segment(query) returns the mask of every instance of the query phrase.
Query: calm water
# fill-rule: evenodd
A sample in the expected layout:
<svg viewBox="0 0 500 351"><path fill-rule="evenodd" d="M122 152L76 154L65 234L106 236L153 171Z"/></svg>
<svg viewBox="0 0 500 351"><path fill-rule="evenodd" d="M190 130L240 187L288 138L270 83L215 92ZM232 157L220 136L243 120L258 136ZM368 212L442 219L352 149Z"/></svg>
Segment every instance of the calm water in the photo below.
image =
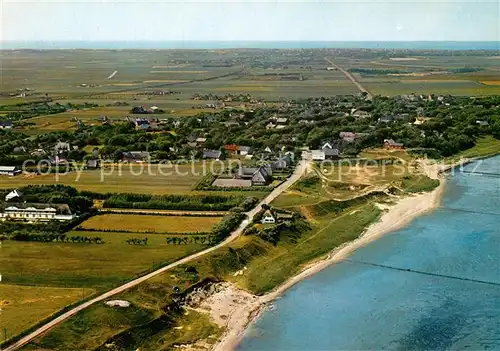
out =
<svg viewBox="0 0 500 351"><path fill-rule="evenodd" d="M450 177L441 208L415 220L406 228L390 234L359 250L350 259L359 261L498 283L491 285L401 271L352 262L344 262L331 267L295 286L274 304L274 309L267 311L248 331L238 350L372 350L376 349L403 350L500 350L500 176L470 175L458 173ZM500 156L482 162L477 170L500 174ZM471 164L464 168L471 170L477 165Z"/></svg>
<svg viewBox="0 0 500 351"><path fill-rule="evenodd" d="M500 43L495 41L396 41L0 41L0 49L18 49L22 48L39 49L73 49L77 48L90 49L212 49L245 48L286 49L307 48L368 48L409 49L462 50L500 50Z"/></svg>

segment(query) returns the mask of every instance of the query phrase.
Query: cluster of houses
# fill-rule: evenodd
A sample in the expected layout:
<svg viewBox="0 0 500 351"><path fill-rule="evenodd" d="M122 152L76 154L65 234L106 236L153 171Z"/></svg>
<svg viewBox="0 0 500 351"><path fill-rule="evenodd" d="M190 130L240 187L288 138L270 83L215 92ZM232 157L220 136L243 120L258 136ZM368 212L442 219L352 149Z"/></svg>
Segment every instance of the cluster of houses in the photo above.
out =
<svg viewBox="0 0 500 351"><path fill-rule="evenodd" d="M5 196L5 203L0 204L0 221L25 221L29 222L58 221L66 221L74 219L76 216L71 211L67 204L48 204L11 202L14 200L19 200L23 194L16 190L14 190Z"/></svg>
<svg viewBox="0 0 500 351"><path fill-rule="evenodd" d="M232 177L226 177L222 176L217 178L212 184L212 186L228 188L259 186L265 186L270 184L273 180L273 172L282 172L290 169L293 165L293 158L291 154L285 154L285 155L263 166L249 167L241 166Z"/></svg>
<svg viewBox="0 0 500 351"><path fill-rule="evenodd" d="M128 121L134 124L136 130L150 131L159 129L158 128L158 121L155 119L140 118L136 118L132 120L131 119L127 117Z"/></svg>

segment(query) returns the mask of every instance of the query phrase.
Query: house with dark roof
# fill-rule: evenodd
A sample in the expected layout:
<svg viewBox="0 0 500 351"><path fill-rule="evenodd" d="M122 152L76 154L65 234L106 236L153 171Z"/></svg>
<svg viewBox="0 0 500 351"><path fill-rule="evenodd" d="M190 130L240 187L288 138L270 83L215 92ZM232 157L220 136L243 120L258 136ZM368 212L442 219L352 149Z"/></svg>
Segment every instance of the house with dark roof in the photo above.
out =
<svg viewBox="0 0 500 351"><path fill-rule="evenodd" d="M327 142L323 145L322 149L316 150L311 150L312 160L317 161L323 161L327 159L339 159L340 155L340 151L338 147L337 147L332 146L336 144Z"/></svg>
<svg viewBox="0 0 500 351"><path fill-rule="evenodd" d="M292 166L293 162L291 157L290 155L286 155L282 157L281 157L277 160L271 163L271 169L274 170L278 171L285 170Z"/></svg>
<svg viewBox="0 0 500 351"><path fill-rule="evenodd" d="M253 148L249 146L244 146L240 145L239 147L238 145L238 154L242 156L245 156L253 154Z"/></svg>
<svg viewBox="0 0 500 351"><path fill-rule="evenodd" d="M5 121L0 121L0 129L11 129L13 128L13 124L11 120L3 120Z"/></svg>
<svg viewBox="0 0 500 351"><path fill-rule="evenodd" d="M209 159L220 160L224 160L225 158L224 152L223 154L222 151L218 150L204 150L203 153L203 159Z"/></svg>
<svg viewBox="0 0 500 351"><path fill-rule="evenodd" d="M261 167L240 167L238 173L237 178L242 179L251 180L252 185L266 185L272 181L272 173L269 168Z"/></svg>
<svg viewBox="0 0 500 351"><path fill-rule="evenodd" d="M146 151L130 151L126 152L122 152L122 161L129 162L143 162L147 161L150 157L150 153Z"/></svg>
<svg viewBox="0 0 500 351"><path fill-rule="evenodd" d="M383 116L378 119L378 122L385 123L389 123L394 121L396 119L392 116Z"/></svg>

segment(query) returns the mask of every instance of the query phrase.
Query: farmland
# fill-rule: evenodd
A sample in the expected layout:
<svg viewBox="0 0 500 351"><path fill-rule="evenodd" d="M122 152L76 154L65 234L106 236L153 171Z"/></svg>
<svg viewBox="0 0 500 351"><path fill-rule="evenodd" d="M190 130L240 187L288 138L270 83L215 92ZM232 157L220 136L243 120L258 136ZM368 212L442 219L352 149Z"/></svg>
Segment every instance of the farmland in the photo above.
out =
<svg viewBox="0 0 500 351"><path fill-rule="evenodd" d="M373 94L390 95L415 93L421 94L486 95L499 94L500 71L497 70L498 58L487 56L427 56L423 53L407 58L403 56L395 60L388 59L385 52L367 54L363 57L353 57L350 51L334 50L330 52L310 51L297 58L294 52L284 50L280 55L262 50L239 49L211 52L200 50L168 50L152 52L144 50L102 51L4 51L1 59L2 67L2 87L6 92L18 89L30 89L24 97L0 97L0 105L10 105L36 100L46 96L60 103L71 103L87 102L99 105L99 107L48 116L36 117L28 121L25 130L30 133L49 131L75 130L75 117L88 124L99 124L98 117L105 115L112 120L124 120L133 105L157 105L167 113L159 118L190 116L203 111L214 111L203 108L207 100L192 100L193 94L247 94L272 102L282 100L358 93L357 88L340 72L335 70L327 71L328 62L323 58L329 57L347 70L366 69L376 72L382 70L401 72L400 74L380 73L369 75L354 73L355 77ZM143 94L164 89L173 90L173 94L161 95ZM480 67L481 71L459 73L465 67ZM116 70L117 74L108 80L109 74ZM126 105L116 105L117 101Z"/></svg>
<svg viewBox="0 0 500 351"><path fill-rule="evenodd" d="M177 233L210 232L215 224L220 223L221 217L199 217L191 216L187 217L177 216L157 216L122 214L106 214L93 217L81 224L82 229L90 229L98 231L100 230L107 231L121 231L157 233Z"/></svg>
<svg viewBox="0 0 500 351"><path fill-rule="evenodd" d="M3 243L1 261L3 280L6 284L34 285L58 287L93 287L101 289L110 288L161 265L173 262L180 258L200 250L206 246L199 244L175 245L167 244L164 235L138 233L100 232L92 232L91 236L100 236L105 244L46 243L7 241ZM125 243L128 238L148 238L148 245L132 245ZM86 233L78 231L66 233L68 236L81 235Z"/></svg>
<svg viewBox="0 0 500 351"><path fill-rule="evenodd" d="M0 188L13 188L28 185L43 185L56 183L73 186L80 190L99 192L120 192L162 194L182 194L189 193L193 187L201 178L205 174L210 172L210 163L204 162L191 164L177 165L172 164L168 165L128 164L116 164L106 165L100 170L84 170L80 173L75 171L64 174L51 174L14 177L0 176ZM214 165L214 169L218 170L221 166Z"/></svg>

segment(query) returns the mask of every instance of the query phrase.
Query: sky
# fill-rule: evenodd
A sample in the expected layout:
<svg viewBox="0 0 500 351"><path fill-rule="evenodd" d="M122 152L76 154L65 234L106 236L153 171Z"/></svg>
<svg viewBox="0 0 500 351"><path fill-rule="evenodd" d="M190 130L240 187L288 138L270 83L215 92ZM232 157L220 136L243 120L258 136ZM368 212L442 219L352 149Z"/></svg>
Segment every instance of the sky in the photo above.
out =
<svg viewBox="0 0 500 351"><path fill-rule="evenodd" d="M1 0L1 23L0 36L1 40L40 41L211 41L217 40L226 41L386 41L500 41L500 6L498 1L428 0L316 1L209 1L203 0L197 1L83 0Z"/></svg>

